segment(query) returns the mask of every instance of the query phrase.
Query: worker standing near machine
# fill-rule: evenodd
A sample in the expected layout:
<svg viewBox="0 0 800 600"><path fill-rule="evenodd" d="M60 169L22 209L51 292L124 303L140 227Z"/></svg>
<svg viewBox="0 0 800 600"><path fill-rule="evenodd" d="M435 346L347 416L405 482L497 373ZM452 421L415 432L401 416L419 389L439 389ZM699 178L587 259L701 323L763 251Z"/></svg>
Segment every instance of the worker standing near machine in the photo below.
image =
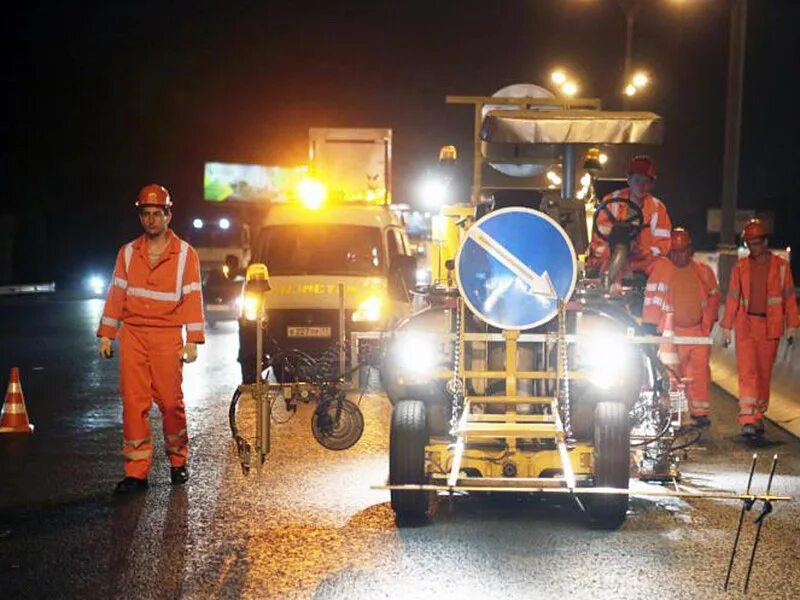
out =
<svg viewBox="0 0 800 600"><path fill-rule="evenodd" d="M635 157L630 161L627 171L628 187L611 193L603 197L603 202L609 202L608 207L616 221L624 221L632 211L628 209L627 203L635 203L643 212L643 221L641 230L631 246L627 270L649 272L657 259L667 255L670 248L671 222L665 204L652 194L656 179L656 168L654 162L647 156L641 155ZM588 254L587 265L603 270L609 262L611 250L608 242L595 232L592 237ZM613 224L611 218L602 212L597 215L597 230L605 236L610 236Z"/></svg>
<svg viewBox="0 0 800 600"><path fill-rule="evenodd" d="M177 485L187 482L188 439L182 389L182 362L190 363L197 359L197 344L205 343L199 259L194 249L169 229L172 202L168 191L160 185L150 184L140 190L136 204L144 234L119 250L98 333L100 354L104 359L113 357L112 340L120 336L120 389L123 400L123 416L125 476L116 486L115 493L121 494L145 490L152 461L152 443L149 414L154 399L162 414L166 450L171 466L171 482ZM181 331L185 325L187 334L185 345Z"/></svg>
<svg viewBox="0 0 800 600"><path fill-rule="evenodd" d="M646 286L642 320L654 326L662 334L667 320L666 315L672 312L674 323L675 336L702 337L710 335L712 328L718 317L720 302L720 294L716 277L710 267L693 259L693 249L690 235L685 229L678 227L671 231L671 246L667 258L660 259L655 262ZM710 345L677 345L678 359L677 370L680 377L687 380L687 391L690 414L699 427L710 426L709 412L710 406Z"/></svg>
<svg viewBox="0 0 800 600"><path fill-rule="evenodd" d="M762 436L764 429L763 418L768 408L772 369L777 353L780 338L785 334L789 344L793 343L800 320L798 313L793 280L789 263L769 250L766 226L760 219L751 219L744 228L742 238L749 251L749 256L739 259L732 269L724 313L721 324L725 346L731 343L731 328L736 332L736 350L739 385L739 421L742 435L747 437Z"/></svg>

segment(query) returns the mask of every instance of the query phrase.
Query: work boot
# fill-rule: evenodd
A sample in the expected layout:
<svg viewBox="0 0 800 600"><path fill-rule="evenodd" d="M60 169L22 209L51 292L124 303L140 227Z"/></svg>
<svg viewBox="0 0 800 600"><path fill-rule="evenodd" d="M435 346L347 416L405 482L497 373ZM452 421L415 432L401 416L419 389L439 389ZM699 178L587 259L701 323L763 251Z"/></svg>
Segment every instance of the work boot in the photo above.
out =
<svg viewBox="0 0 800 600"><path fill-rule="evenodd" d="M706 428L711 426L711 422L708 416L703 415L691 416L697 426L701 428Z"/></svg>
<svg viewBox="0 0 800 600"><path fill-rule="evenodd" d="M761 436L763 435L765 430L765 426L763 420L759 420L755 425L756 431L756 435Z"/></svg>
<svg viewBox="0 0 800 600"><path fill-rule="evenodd" d="M120 495L144 491L148 489L148 483L147 479L142 479L127 476L116 485L114 492L115 495Z"/></svg>
<svg viewBox="0 0 800 600"><path fill-rule="evenodd" d="M189 478L188 469L184 466L179 467L171 467L170 471L171 483L174 485L179 485L183 484L187 482Z"/></svg>
<svg viewBox="0 0 800 600"><path fill-rule="evenodd" d="M752 424L744 424L741 429L741 436L750 438L755 437L759 435L756 425Z"/></svg>

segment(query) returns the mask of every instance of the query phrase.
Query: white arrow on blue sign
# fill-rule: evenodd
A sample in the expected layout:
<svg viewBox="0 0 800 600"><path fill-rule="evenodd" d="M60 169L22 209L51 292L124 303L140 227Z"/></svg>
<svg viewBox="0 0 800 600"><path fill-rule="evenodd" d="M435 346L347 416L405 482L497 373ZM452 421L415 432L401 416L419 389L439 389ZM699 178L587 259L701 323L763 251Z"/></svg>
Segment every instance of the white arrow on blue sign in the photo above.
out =
<svg viewBox="0 0 800 600"><path fill-rule="evenodd" d="M559 300L567 300L574 290L577 274L577 259L573 245L564 230L548 215L528 208L512 207L491 212L479 220L470 228L456 258L456 272L459 289L466 303L473 312L490 325L503 329L518 330L529 329L547 322L557 315Z"/></svg>

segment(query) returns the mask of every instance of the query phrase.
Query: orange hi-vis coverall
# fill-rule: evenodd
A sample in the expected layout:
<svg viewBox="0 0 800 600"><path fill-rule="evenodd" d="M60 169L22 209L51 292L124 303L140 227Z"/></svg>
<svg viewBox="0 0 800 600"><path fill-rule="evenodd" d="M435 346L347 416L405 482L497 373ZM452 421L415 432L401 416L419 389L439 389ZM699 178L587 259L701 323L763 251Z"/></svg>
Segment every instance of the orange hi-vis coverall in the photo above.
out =
<svg viewBox="0 0 800 600"><path fill-rule="evenodd" d="M793 328L800 325L791 269L787 261L771 252L766 282L766 311L753 310L751 300L754 295L751 284L754 259L747 257L740 259L733 267L721 325L725 329L734 329L739 385L739 425L755 424L762 420L768 408L772 369L777 353L779 341L787 326Z"/></svg>
<svg viewBox="0 0 800 600"><path fill-rule="evenodd" d="M151 467L153 447L149 419L149 413L154 399L162 414L166 451L172 467L185 466L188 455L188 440L182 389L182 327L186 327L187 342L204 343L204 323L199 259L195 250L168 229L169 241L158 263L151 267L147 254L147 243L143 236L123 246L118 253L112 281L107 295L103 314L97 336L113 339L120 335L120 389L123 400L123 418L125 475L145 480Z"/></svg>
<svg viewBox="0 0 800 600"><path fill-rule="evenodd" d="M655 262L646 286L642 318L643 322L655 325L662 334L667 313L673 313L674 331L675 336L700 337L709 336L718 316L721 297L716 277L710 267L693 259L685 268L678 267L665 257ZM710 407L710 362L711 346L702 344L692 345L676 344L678 356L678 376L688 380L687 391L690 412L691 416L708 416Z"/></svg>
<svg viewBox="0 0 800 600"><path fill-rule="evenodd" d="M649 273L657 257L666 256L670 249L672 225L664 203L649 193L644 199L642 206L644 221L642 230L636 240L638 247L638 253L631 253L628 262L628 271L640 270ZM611 257L609 243L593 232L587 259L588 264L602 269L606 267ZM609 204L608 208L618 220L625 220L629 215L628 206L621 202ZM604 235L608 236L612 229L612 223L608 215L603 212L597 216L597 229ZM623 188L603 197L603 202L619 198L630 199L630 188Z"/></svg>

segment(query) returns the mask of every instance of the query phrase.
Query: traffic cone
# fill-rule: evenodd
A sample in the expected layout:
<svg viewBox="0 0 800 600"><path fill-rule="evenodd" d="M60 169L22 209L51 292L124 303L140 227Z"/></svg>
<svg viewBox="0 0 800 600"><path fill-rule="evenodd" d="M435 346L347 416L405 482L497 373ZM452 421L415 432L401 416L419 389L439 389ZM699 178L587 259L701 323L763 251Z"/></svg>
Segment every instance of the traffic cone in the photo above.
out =
<svg viewBox="0 0 800 600"><path fill-rule="evenodd" d="M23 394L19 378L19 368L13 367L10 374L10 381L8 387L4 405L0 417L0 433L31 433L34 427L30 424L24 402Z"/></svg>

